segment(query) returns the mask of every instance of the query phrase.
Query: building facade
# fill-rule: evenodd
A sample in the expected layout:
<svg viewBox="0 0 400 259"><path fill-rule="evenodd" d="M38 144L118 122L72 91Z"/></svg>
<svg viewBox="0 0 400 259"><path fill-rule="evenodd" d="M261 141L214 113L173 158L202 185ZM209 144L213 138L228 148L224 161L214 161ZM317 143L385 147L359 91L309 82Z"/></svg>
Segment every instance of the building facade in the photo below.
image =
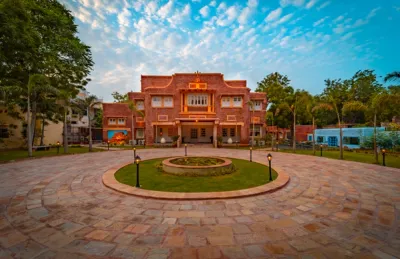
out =
<svg viewBox="0 0 400 259"><path fill-rule="evenodd" d="M343 145L350 149L356 148L360 148L360 144L362 143L364 137L371 137L374 133L374 127L362 127L360 128L342 128L343 136ZM315 129L315 139L317 144L326 145L330 147L340 147L340 128L333 128L331 129ZM381 132L385 131L385 127L377 127L377 132ZM308 140L312 142L312 134L308 134Z"/></svg>
<svg viewBox="0 0 400 259"><path fill-rule="evenodd" d="M217 146L217 138L222 137L222 143L248 145L252 134L259 137L263 137L267 101L265 93L251 93L245 80L225 80L223 74L217 73L208 73L204 74L196 72L197 73L181 73L168 76L159 76L141 75L141 92L128 92L129 99L136 105L136 111L132 111L126 103L103 103L103 140L121 143L133 140L137 145L144 142L148 145L171 143L174 136L180 136L177 145L184 143L208 143Z"/></svg>

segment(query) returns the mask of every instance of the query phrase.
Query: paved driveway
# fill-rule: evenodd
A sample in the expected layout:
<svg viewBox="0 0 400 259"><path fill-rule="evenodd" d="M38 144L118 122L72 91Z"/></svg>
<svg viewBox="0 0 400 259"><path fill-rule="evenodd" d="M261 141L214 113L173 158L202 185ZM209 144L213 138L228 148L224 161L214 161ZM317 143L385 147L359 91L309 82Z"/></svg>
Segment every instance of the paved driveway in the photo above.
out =
<svg viewBox="0 0 400 259"><path fill-rule="evenodd" d="M356 257L363 258L383 258L400 257L400 170L378 166L316 157L277 153L273 153L273 163L286 171L291 177L290 184L274 193L239 199L196 201L175 201L153 200L124 195L106 188L101 181L102 174L111 167L133 160L133 151L114 151L38 159L0 165L0 258L84 258L88 257L137 258L277 258L281 257L330 258ZM189 155L215 155L248 159L248 151L227 149L189 148ZM183 154L183 149L150 149L137 151L143 159ZM267 152L254 150L253 155L255 161L265 160Z"/></svg>

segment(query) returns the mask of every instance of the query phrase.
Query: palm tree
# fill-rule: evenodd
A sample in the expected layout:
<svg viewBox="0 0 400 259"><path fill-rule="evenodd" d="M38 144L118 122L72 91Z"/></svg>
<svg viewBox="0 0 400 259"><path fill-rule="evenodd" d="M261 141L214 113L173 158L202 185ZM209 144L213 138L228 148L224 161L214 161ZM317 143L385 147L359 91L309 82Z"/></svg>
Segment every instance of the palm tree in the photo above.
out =
<svg viewBox="0 0 400 259"><path fill-rule="evenodd" d="M95 95L90 95L88 96L87 96L83 99L78 99L75 101L77 105L81 110L81 111L85 111L86 109L88 119L89 135L89 152L92 152L93 148L92 147L92 134L91 127L92 121L91 123L92 118L91 118L90 114L93 109L94 106L101 103Z"/></svg>
<svg viewBox="0 0 400 259"><path fill-rule="evenodd" d="M392 81L400 81L400 71L394 71L394 72L387 74L384 79L385 82Z"/></svg>
<svg viewBox="0 0 400 259"><path fill-rule="evenodd" d="M268 111L266 114L266 120L271 119L271 127L275 126L274 125L274 113L272 111ZM276 135L272 134L271 137L271 148L273 152L274 150L274 142Z"/></svg>
<svg viewBox="0 0 400 259"><path fill-rule="evenodd" d="M59 92L57 104L58 102L60 109L60 114L62 114L63 120L63 143L64 153L68 153L68 147L67 128L67 115L69 111L74 104L72 100L72 93L64 90L63 90Z"/></svg>
<svg viewBox="0 0 400 259"><path fill-rule="evenodd" d="M253 147L254 143L255 127L254 122L254 116L255 106L254 102L250 100L250 101L247 102L248 106L249 105L252 112L252 120L251 118L252 122L252 142L251 146Z"/></svg>

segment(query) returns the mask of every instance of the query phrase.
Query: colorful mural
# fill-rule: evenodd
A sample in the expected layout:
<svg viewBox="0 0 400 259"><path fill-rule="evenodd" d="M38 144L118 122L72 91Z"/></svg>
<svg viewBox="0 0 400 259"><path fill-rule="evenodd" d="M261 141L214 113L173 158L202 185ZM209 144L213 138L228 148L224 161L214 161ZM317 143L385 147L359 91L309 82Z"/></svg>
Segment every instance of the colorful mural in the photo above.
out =
<svg viewBox="0 0 400 259"><path fill-rule="evenodd" d="M128 134L127 130L110 130L107 132L108 140L111 142L109 143L124 144L128 142Z"/></svg>

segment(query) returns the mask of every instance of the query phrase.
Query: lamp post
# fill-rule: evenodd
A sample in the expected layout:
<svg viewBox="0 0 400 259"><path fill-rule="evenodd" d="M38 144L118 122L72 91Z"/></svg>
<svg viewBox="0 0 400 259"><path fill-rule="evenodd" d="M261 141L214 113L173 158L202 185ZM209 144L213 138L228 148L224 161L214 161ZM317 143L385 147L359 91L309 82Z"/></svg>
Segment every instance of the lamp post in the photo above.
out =
<svg viewBox="0 0 400 259"><path fill-rule="evenodd" d="M108 139L107 143L108 145L108 149L109 151L109 146L110 142Z"/></svg>
<svg viewBox="0 0 400 259"><path fill-rule="evenodd" d="M134 146L133 150L134 152L134 158L136 158L136 148Z"/></svg>
<svg viewBox="0 0 400 259"><path fill-rule="evenodd" d="M320 148L320 155L322 158L322 151L323 145L321 143Z"/></svg>
<svg viewBox="0 0 400 259"><path fill-rule="evenodd" d="M59 140L58 142L57 140L57 154L59 154L60 144Z"/></svg>
<svg viewBox="0 0 400 259"><path fill-rule="evenodd" d="M185 144L185 156L187 156L187 144Z"/></svg>
<svg viewBox="0 0 400 259"><path fill-rule="evenodd" d="M139 179L139 165L141 161L141 159L138 155L135 157L136 169L137 178L136 181L136 188L140 188Z"/></svg>
<svg viewBox="0 0 400 259"><path fill-rule="evenodd" d="M383 162L383 166L386 166L385 159L386 150L384 149L382 149L382 154Z"/></svg>
<svg viewBox="0 0 400 259"><path fill-rule="evenodd" d="M273 155L269 154L267 156L269 163L269 181L272 181L272 170L271 168L272 156Z"/></svg>
<svg viewBox="0 0 400 259"><path fill-rule="evenodd" d="M252 147L250 147L250 162L252 162Z"/></svg>

